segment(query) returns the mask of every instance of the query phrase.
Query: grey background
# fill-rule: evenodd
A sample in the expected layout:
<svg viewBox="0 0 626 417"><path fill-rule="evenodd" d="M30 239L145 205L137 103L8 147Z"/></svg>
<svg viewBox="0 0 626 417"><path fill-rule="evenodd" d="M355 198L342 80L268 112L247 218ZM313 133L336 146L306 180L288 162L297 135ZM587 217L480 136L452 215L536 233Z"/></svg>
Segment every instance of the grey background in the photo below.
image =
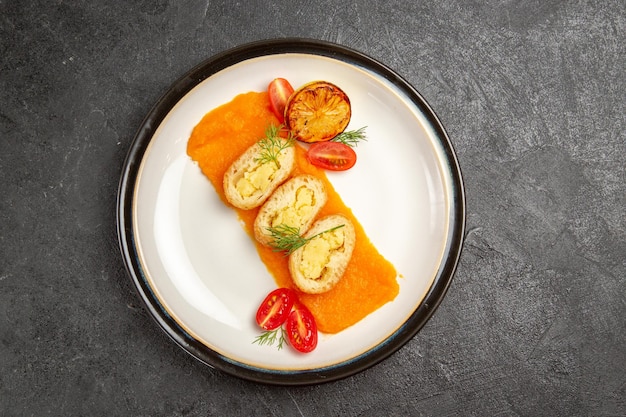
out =
<svg viewBox="0 0 626 417"><path fill-rule="evenodd" d="M0 416L207 416L626 416L626 172L624 158L626 151L626 2L620 1L343 1L127 1L0 1ZM446 298L424 330L388 360L356 376L320 386L292 388L266 386L240 380L205 367L174 345L148 315L125 272L116 242L115 199L123 161L140 122L167 87L191 67L214 54L253 40L296 36L326 40L352 47L388 64L423 93L445 125L457 151L467 188L467 236L458 271Z"/></svg>

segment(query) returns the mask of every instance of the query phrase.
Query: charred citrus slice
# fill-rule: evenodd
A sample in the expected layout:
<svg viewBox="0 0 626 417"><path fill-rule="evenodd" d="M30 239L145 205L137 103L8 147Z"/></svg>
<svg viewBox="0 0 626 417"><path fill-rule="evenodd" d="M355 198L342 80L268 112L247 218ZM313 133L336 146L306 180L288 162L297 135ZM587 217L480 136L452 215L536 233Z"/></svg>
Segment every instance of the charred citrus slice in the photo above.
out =
<svg viewBox="0 0 626 417"><path fill-rule="evenodd" d="M309 143L329 140L345 130L351 118L351 106L347 95L338 87L328 82L322 81L316 81L307 84L294 91L287 103L285 110L285 124L297 139Z"/></svg>

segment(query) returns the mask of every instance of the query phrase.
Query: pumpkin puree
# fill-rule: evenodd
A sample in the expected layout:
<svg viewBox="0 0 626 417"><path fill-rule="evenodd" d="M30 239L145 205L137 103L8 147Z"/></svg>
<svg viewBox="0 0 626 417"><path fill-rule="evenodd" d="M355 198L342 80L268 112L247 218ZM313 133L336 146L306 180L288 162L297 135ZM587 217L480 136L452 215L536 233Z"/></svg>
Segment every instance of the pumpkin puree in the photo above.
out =
<svg viewBox="0 0 626 417"><path fill-rule="evenodd" d="M259 255L279 287L294 288L288 268L288 258L283 252L276 252L257 243L254 238L253 225L258 209L242 210L230 206L225 197L223 187L223 175L232 162L236 159L250 146L265 136L265 130L269 124L280 124L270 109L267 92L251 92L239 95L229 102L207 113L193 130L187 146L188 155L195 161L213 185L222 201L236 211L248 234L255 243ZM343 202L328 180L324 171L310 164L306 158L306 150L296 143L297 164L292 175L304 173L316 176L324 182L329 199L317 217L341 212L354 223L356 234L356 242L352 257L344 276L335 287L326 293L314 295L299 292L299 300L308 307L314 316L319 330L328 333L336 333L354 324L386 303L394 299L399 291L396 269L376 249L351 211Z"/></svg>

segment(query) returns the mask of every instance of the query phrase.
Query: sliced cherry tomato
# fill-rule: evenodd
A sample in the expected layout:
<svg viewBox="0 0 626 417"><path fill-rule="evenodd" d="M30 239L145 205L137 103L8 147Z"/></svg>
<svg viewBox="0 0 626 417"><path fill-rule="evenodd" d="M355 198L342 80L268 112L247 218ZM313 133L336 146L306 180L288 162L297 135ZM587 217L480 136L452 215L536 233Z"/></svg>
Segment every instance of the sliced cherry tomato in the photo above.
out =
<svg viewBox="0 0 626 417"><path fill-rule="evenodd" d="M262 328L266 330L274 330L283 324L287 319L297 298L296 294L293 290L286 288L279 288L269 293L257 310L256 317L257 324Z"/></svg>
<svg viewBox="0 0 626 417"><path fill-rule="evenodd" d="M355 151L349 146L339 142L319 142L311 145L307 153L307 158L311 164L328 170L341 171L349 169L355 165L357 157Z"/></svg>
<svg viewBox="0 0 626 417"><path fill-rule="evenodd" d="M291 345L298 351L306 353L311 352L317 346L318 335L317 326L314 318L311 312L302 304L296 303L294 310L290 313L287 319L286 328L288 339Z"/></svg>
<svg viewBox="0 0 626 417"><path fill-rule="evenodd" d="M280 124L284 122L284 114L287 101L294 91L294 90L290 83L285 78L276 78L269 84L268 89L270 105L273 112L279 120Z"/></svg>

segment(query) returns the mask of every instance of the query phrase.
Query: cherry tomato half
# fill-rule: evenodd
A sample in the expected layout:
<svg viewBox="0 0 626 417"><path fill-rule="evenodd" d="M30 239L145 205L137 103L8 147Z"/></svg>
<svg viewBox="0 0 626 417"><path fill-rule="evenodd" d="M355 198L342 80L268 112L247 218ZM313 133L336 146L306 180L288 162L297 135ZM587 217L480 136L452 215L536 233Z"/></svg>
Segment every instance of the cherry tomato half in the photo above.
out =
<svg viewBox="0 0 626 417"><path fill-rule="evenodd" d="M286 288L279 288L269 293L259 307L256 314L256 320L258 325L265 330L274 330L283 324L287 319L297 298L296 294L293 290Z"/></svg>
<svg viewBox="0 0 626 417"><path fill-rule="evenodd" d="M355 165L357 157L355 151L349 146L339 142L319 142L311 145L308 150L307 154L307 158L311 164L328 170L341 171L349 169Z"/></svg>
<svg viewBox="0 0 626 417"><path fill-rule="evenodd" d="M279 120L280 124L284 122L284 113L287 102L294 90L290 83L285 78L276 78L269 84L268 89L270 104L272 111Z"/></svg>
<svg viewBox="0 0 626 417"><path fill-rule="evenodd" d="M287 319L286 328L289 343L297 350L304 353L308 353L315 349L317 344L318 336L317 326L314 318L311 312L303 305L297 303L294 309L289 315Z"/></svg>

